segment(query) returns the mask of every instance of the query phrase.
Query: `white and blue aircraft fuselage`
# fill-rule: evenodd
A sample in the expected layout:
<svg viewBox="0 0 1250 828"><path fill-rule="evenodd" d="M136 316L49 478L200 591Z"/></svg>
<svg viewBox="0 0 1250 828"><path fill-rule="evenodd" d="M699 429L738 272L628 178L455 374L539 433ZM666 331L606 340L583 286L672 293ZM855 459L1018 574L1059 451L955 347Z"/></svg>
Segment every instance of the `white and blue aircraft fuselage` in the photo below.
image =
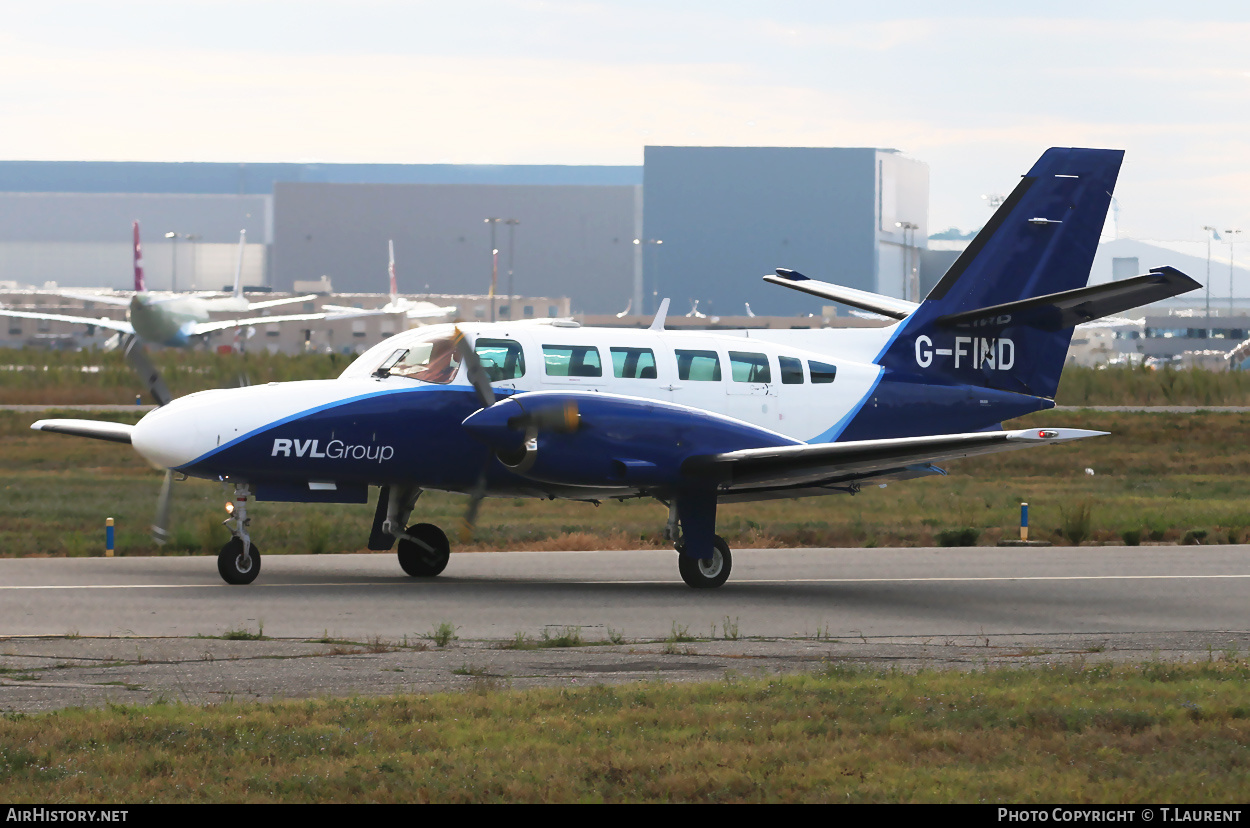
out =
<svg viewBox="0 0 1250 828"><path fill-rule="evenodd" d="M196 393L154 410L133 427L82 421L40 421L34 428L129 442L152 463L193 476L231 481L235 487L234 537L219 556L219 571L229 583L250 583L261 564L246 514L248 499L314 502L367 502L370 487L381 487L369 548L399 548L400 564L411 576L437 576L447 564L450 543L437 526L406 523L423 489L470 494L470 520L483 496L597 499L653 497L669 507L667 531L679 551L679 572L694 587L718 587L730 574L731 550L715 533L717 503L850 492L867 483L945 473L934 463L955 458L1079 439L1099 432L1059 428L1002 430L1003 421L1051 407L1074 324L1198 286L1171 268L1105 286L1085 286L1123 153L1108 150L1052 149L1042 157L925 301L916 305L810 280L789 270L766 279L899 319L883 329L701 332L663 330L663 311L649 330L585 328L567 322L440 325L400 333L365 352L339 378Z"/></svg>

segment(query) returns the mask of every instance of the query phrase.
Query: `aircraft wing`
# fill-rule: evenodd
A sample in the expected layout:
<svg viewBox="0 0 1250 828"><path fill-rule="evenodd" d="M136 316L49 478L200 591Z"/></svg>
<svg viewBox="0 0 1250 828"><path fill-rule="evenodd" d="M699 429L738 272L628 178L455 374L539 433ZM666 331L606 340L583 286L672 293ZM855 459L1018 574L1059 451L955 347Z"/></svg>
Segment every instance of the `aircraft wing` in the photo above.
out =
<svg viewBox="0 0 1250 828"><path fill-rule="evenodd" d="M412 319L420 319L435 318L449 316L455 313L457 309L456 306L439 306L426 302L415 302L413 306L406 309L405 313L407 318Z"/></svg>
<svg viewBox="0 0 1250 828"><path fill-rule="evenodd" d="M115 320L101 317L97 318L59 314L19 311L0 308L0 316L18 318L67 322L77 324L97 326L127 334L134 334L134 330L129 322L122 320Z"/></svg>
<svg viewBox="0 0 1250 828"><path fill-rule="evenodd" d="M103 304L128 307L131 302L131 296L119 296L111 294L104 294L58 290L50 295L54 295L89 302L97 302Z"/></svg>
<svg viewBox="0 0 1250 828"><path fill-rule="evenodd" d="M322 305L322 310L336 314L338 318L349 316L364 316L397 315L402 314L409 319L420 319L444 317L456 313L456 306L439 306L425 302L416 302L409 306L402 306L398 308L387 306L380 308L364 309L328 304Z"/></svg>
<svg viewBox="0 0 1250 828"><path fill-rule="evenodd" d="M317 298L317 294L308 294L310 295L296 296L286 298L249 303L249 309L254 310L301 302L311 301Z"/></svg>
<svg viewBox="0 0 1250 828"><path fill-rule="evenodd" d="M352 313L314 313L273 316L259 316L230 320L222 320L204 323L197 323L188 327L188 335L195 336L217 331L249 326L292 321L311 321L330 320L351 318L365 314L358 311Z"/></svg>
<svg viewBox="0 0 1250 828"><path fill-rule="evenodd" d="M682 474L715 479L722 488L733 489L785 487L896 476L901 470L941 461L1100 436L1107 432L1065 428L1035 428L1010 431L964 433L934 436L755 448L687 458L682 465Z"/></svg>
<svg viewBox="0 0 1250 828"><path fill-rule="evenodd" d="M325 304L321 306L323 312L334 314L337 317L344 317L348 315L357 316L368 316L391 315L399 312L397 311L384 308L376 308L366 309L330 304Z"/></svg>

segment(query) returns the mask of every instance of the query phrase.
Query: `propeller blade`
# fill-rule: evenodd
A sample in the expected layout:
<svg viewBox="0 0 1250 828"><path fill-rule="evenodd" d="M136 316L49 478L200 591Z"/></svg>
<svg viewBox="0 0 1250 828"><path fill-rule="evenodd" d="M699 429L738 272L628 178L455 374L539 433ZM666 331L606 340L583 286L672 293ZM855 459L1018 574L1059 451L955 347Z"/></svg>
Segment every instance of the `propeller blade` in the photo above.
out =
<svg viewBox="0 0 1250 828"><path fill-rule="evenodd" d="M151 527L152 537L155 543L162 546L169 540L169 528L170 506L174 473L172 469L167 469L165 474L158 498L155 522Z"/></svg>
<svg viewBox="0 0 1250 828"><path fill-rule="evenodd" d="M131 335L125 340L124 353L127 362L144 383L150 395L159 406L164 406L172 400L172 395L138 337Z"/></svg>
<svg viewBox="0 0 1250 828"><path fill-rule="evenodd" d="M487 475L488 467L484 467L475 485L470 493L470 501L460 528L460 541L464 543L469 541L472 537L481 503L485 496L487 481Z"/></svg>
<svg viewBox="0 0 1250 828"><path fill-rule="evenodd" d="M490 384L490 380L475 351L457 326L454 336L455 347L461 360L467 367L467 375L477 394L479 401L484 409L496 404L496 397Z"/></svg>

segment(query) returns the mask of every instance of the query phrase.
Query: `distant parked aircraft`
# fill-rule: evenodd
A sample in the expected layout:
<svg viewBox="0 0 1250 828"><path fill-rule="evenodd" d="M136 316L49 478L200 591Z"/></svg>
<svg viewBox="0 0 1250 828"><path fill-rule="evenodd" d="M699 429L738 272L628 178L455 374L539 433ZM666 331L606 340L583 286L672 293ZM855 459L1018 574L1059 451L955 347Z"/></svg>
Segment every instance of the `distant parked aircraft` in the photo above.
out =
<svg viewBox="0 0 1250 828"><path fill-rule="evenodd" d="M323 309L330 312L357 315L403 314L407 320L443 319L452 316L458 309L454 306L438 306L430 302L413 300L399 296L395 271L395 260L393 240L388 242L389 252L389 264L388 269L390 302L378 309L361 309L329 304L323 305Z"/></svg>
<svg viewBox="0 0 1250 828"><path fill-rule="evenodd" d="M88 301L127 307L127 321L121 321L102 317L94 319L73 315L0 309L0 316L68 322L96 326L135 336L142 341L165 346L183 347L211 332L257 324L290 321L307 321L358 315L359 311L347 309L329 314L323 312L276 316L257 316L228 320L210 320L210 312L246 312L315 299L313 294L252 303L242 293L242 267L246 231L241 231L238 260L233 293L226 296L215 294L160 294L147 291L144 276L138 221L133 226L134 293L128 297L72 291L56 291L57 295Z"/></svg>

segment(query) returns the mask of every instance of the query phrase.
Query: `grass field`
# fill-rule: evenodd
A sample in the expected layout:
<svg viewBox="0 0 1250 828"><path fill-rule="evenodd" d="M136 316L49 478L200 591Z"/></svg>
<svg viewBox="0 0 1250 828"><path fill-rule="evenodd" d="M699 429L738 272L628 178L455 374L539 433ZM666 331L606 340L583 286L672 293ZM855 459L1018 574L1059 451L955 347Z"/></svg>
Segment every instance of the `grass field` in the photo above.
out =
<svg viewBox="0 0 1250 828"><path fill-rule="evenodd" d="M1031 537L1057 542L1242 542L1250 528L1250 453L1245 437L1250 415L1234 412L1183 414L1077 411L1033 415L1008 425L1063 425L1109 431L1112 435L1065 446L1008 453L948 464L949 476L868 488L859 495L722 506L717 528L733 547L987 544L1018 533L1019 502L1031 504ZM119 554L212 552L229 538L221 523L227 495L219 485L194 479L176 484L172 542L161 550L147 537L161 477L128 447L28 431L35 415L0 411L0 475L4 488L0 512L0 556L99 554L105 517L116 518ZM532 549L663 547L664 508L650 501L609 502L598 508L579 503L488 499L473 540L458 549ZM138 384L119 354L0 350L0 403L133 403ZM1068 368L1057 401L1074 405L1180 404L1221 406L1250 404L1250 380L1245 374L1122 368L1103 370ZM261 503L253 509L256 542L265 553L363 551L373 506ZM168 349L153 353L175 394L236 383L241 373L256 382L336 376L348 362L336 355L223 355ZM466 506L462 496L426 493L413 518L455 528ZM111 415L122 422L137 422L138 412Z"/></svg>
<svg viewBox="0 0 1250 828"><path fill-rule="evenodd" d="M1063 544L1085 541L1126 543L1177 542L1225 543L1250 541L1250 413L1180 414L1074 411L1038 413L1010 425L1063 425L1109 431L1110 436L950 463L950 475L866 488L861 494L728 505L721 508L718 529L733 547L828 546L925 546L968 542L987 544L1018 535L1019 502L1030 502L1032 536ZM100 554L105 517L116 518L119 554L214 552L229 536L220 524L227 495L219 484L191 479L176 484L172 542L161 550L147 537L161 477L127 446L29 431L32 414L0 411L0 476L4 489L0 509L0 556ZM585 503L492 499L484 504L474 540L458 549L585 549L661 547L665 509L652 501L608 502L597 508ZM364 551L373 506L258 503L253 509L255 539L264 553ZM465 497L430 492L420 499L414 518L452 529L463 514ZM134 422L135 413L114 418Z"/></svg>
<svg viewBox="0 0 1250 828"><path fill-rule="evenodd" d="M118 352L71 352L22 349L0 349L0 405L23 404L128 404L147 392ZM1250 406L1250 372L1220 372L1120 366L1103 370L1073 366L1065 369L1055 401L1060 405L1165 405ZM254 384L276 381L332 378L338 376L354 358L336 354L272 355L264 352L226 355L182 349L153 349L152 357L175 397L195 391L239 385L241 377Z"/></svg>
<svg viewBox="0 0 1250 828"><path fill-rule="evenodd" d="M469 693L194 707L172 704L8 716L0 719L0 802L49 804L107 802L756 802L1243 803L1250 799L1250 707L1245 692L1250 666L1234 655L1183 666L1154 663L1128 667L1067 665L1048 668L905 674L828 665L820 674L699 684L508 691L486 680Z"/></svg>

